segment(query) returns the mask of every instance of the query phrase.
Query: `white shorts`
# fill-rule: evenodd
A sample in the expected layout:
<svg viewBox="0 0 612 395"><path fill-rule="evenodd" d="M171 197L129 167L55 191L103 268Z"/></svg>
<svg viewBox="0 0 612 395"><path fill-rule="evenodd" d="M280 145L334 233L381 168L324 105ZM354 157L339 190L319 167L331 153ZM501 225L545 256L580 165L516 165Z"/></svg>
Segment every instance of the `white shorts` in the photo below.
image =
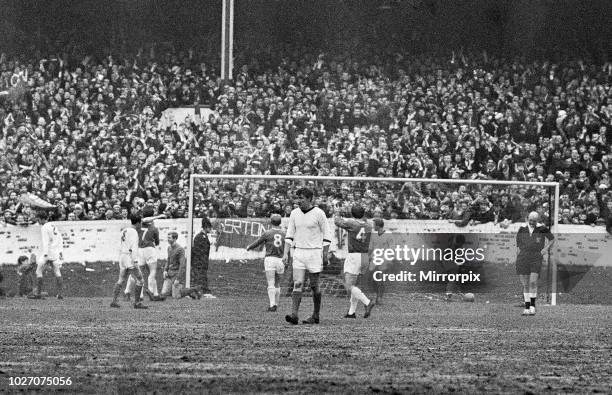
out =
<svg viewBox="0 0 612 395"><path fill-rule="evenodd" d="M120 269L132 269L136 267L136 264L132 258L131 254L120 254L119 261L119 265Z"/></svg>
<svg viewBox="0 0 612 395"><path fill-rule="evenodd" d="M53 268L55 276L61 276L61 269L63 264L63 260L59 259L59 255L54 256L55 259L46 258L42 257L37 263L36 271L37 277L43 277L45 269L47 264L51 265Z"/></svg>
<svg viewBox="0 0 612 395"><path fill-rule="evenodd" d="M267 271L274 271L279 274L283 274L284 272L284 265L281 258L278 257L268 256L264 258L264 270Z"/></svg>
<svg viewBox="0 0 612 395"><path fill-rule="evenodd" d="M311 273L319 273L322 271L323 267L322 249L315 248L311 249L294 248L292 249L293 257L293 269L299 269L306 270Z"/></svg>
<svg viewBox="0 0 612 395"><path fill-rule="evenodd" d="M363 270L364 266L367 266L368 258L368 254L364 253L348 253L348 254L344 262L344 273L347 273L357 275L361 274Z"/></svg>
<svg viewBox="0 0 612 395"><path fill-rule="evenodd" d="M153 247L147 247L143 248L139 248L138 261L138 265L141 266L146 266L144 265L150 266L158 263L157 262L156 249Z"/></svg>
<svg viewBox="0 0 612 395"><path fill-rule="evenodd" d="M63 255L63 253L55 252L50 252L47 256L47 261L52 262L56 262L60 261L60 255L64 256ZM41 258L45 257L44 256L41 252Z"/></svg>

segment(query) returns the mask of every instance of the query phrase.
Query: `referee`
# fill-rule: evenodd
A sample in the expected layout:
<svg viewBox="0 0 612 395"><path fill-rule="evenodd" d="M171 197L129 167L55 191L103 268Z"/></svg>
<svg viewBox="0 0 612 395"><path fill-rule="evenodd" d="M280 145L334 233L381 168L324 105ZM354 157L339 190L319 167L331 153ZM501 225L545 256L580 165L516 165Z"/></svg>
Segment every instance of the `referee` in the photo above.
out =
<svg viewBox="0 0 612 395"><path fill-rule="evenodd" d="M538 224L539 216L537 212L531 212L528 216L527 225L519 228L516 238L517 250L516 271L523 287L523 291L525 306L523 315L535 316L535 307L537 295L537 289L538 279L542 264L543 257L552 246L554 237L546 227Z"/></svg>
<svg viewBox="0 0 612 395"><path fill-rule="evenodd" d="M203 294L208 297L212 296L211 292L208 285L208 279L207 272L209 268L209 256L211 245L207 235L212 230L212 224L208 218L204 217L202 220L202 225L201 230L195 237L193 243L191 271L191 279L192 287L197 289Z"/></svg>

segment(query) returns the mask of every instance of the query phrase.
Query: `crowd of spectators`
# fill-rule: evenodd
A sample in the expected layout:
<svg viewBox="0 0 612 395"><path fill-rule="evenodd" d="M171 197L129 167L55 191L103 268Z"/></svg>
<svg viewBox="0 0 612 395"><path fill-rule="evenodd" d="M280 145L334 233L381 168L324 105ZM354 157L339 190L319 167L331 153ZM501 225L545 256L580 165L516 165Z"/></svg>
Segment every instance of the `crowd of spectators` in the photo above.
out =
<svg viewBox="0 0 612 395"><path fill-rule="evenodd" d="M612 64L568 57L545 60L495 56L484 51L434 51L418 54L359 51L321 53L311 48L284 47L248 49L239 54L233 81L223 81L205 55L195 50L180 51L171 46L149 44L131 53L96 58L76 49L14 57L3 54L0 60L0 206L4 223L28 224L33 211L18 202L22 193L30 192L57 206L57 220L126 219L131 211L149 203L173 218L187 216L189 174L257 174L542 181L561 182L560 223L602 224L612 211L611 96ZM526 211L539 210L548 220L552 202L549 188L416 183L371 183L341 182L317 185L317 203L331 213L334 207L343 209L357 202L367 207L369 217L447 219L460 225L488 222L506 223L523 219ZM212 217L267 216L274 210L288 215L293 206L293 183L212 181L196 184L195 214ZM160 119L163 109L194 105L196 116L163 127ZM206 105L215 111L210 117L199 116Z"/></svg>

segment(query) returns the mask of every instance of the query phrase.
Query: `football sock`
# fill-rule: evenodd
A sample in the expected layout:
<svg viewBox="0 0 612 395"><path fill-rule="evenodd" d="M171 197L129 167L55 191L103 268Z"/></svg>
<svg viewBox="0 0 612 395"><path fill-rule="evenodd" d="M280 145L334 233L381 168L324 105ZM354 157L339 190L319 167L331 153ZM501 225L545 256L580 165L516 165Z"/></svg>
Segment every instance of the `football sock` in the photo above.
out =
<svg viewBox="0 0 612 395"><path fill-rule="evenodd" d="M121 288L122 288L121 284L118 284L116 283L113 290L113 301L114 303L117 302L118 297L121 292Z"/></svg>
<svg viewBox="0 0 612 395"><path fill-rule="evenodd" d="M280 287L276 287L275 290L275 295L274 299L275 301L275 305L278 306L280 301L280 294L281 290Z"/></svg>
<svg viewBox="0 0 612 395"><path fill-rule="evenodd" d="M530 294L528 293L523 293L524 297L524 302L530 302Z"/></svg>
<svg viewBox="0 0 612 395"><path fill-rule="evenodd" d="M313 302L314 306L313 313L313 317L318 318L320 310L322 297L322 293L320 291L318 292L313 292Z"/></svg>
<svg viewBox="0 0 612 395"><path fill-rule="evenodd" d="M302 291L295 291L295 289L292 293L292 313L294 316L298 316L298 313L301 300L302 296Z"/></svg>
<svg viewBox="0 0 612 395"><path fill-rule="evenodd" d="M351 294L350 301L350 305L348 313L350 315L355 314L357 307L358 303L358 299L354 297L352 293Z"/></svg>
<svg viewBox="0 0 612 395"><path fill-rule="evenodd" d="M150 275L148 281L148 290L155 296L159 296L159 295L156 278Z"/></svg>
<svg viewBox="0 0 612 395"><path fill-rule="evenodd" d="M536 297L532 297L531 296L530 301L531 306L535 307L536 305Z"/></svg>
<svg viewBox="0 0 612 395"><path fill-rule="evenodd" d="M141 298L140 298L143 286L141 285L136 285L134 288L134 304L136 304L140 302Z"/></svg>
<svg viewBox="0 0 612 395"><path fill-rule="evenodd" d="M63 284L62 277L56 277L56 283L57 291L57 295L62 295L63 288Z"/></svg>
<svg viewBox="0 0 612 395"><path fill-rule="evenodd" d="M529 309L530 307L530 302L526 301L525 304L525 309Z"/></svg>
<svg viewBox="0 0 612 395"><path fill-rule="evenodd" d="M353 286L351 290L351 294L358 300L362 302L366 307L370 302L369 298L357 287Z"/></svg>
<svg viewBox="0 0 612 395"><path fill-rule="evenodd" d="M378 282L376 286L376 295L377 299L381 299L383 295L384 290L382 282Z"/></svg>
<svg viewBox="0 0 612 395"><path fill-rule="evenodd" d="M127 282L126 287L124 292L125 294L129 294L133 292L135 283L135 280L131 277L133 276L129 276Z"/></svg>
<svg viewBox="0 0 612 395"><path fill-rule="evenodd" d="M41 277L42 278L37 278L37 286L36 293L37 295L41 295L43 283L43 278Z"/></svg>
<svg viewBox="0 0 612 395"><path fill-rule="evenodd" d="M269 299L270 307L274 306L275 304L275 302L276 288L270 288L270 286L267 290Z"/></svg>

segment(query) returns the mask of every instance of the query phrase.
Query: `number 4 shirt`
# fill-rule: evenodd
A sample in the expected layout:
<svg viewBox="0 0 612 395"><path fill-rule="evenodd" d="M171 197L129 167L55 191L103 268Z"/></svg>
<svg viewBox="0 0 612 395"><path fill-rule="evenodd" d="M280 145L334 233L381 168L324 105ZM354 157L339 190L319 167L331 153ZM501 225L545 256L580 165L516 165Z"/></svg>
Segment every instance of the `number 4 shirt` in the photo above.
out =
<svg viewBox="0 0 612 395"><path fill-rule="evenodd" d="M344 219L336 216L334 223L339 227L348 231L348 253L368 253L369 248L370 236L372 231L372 227L366 220L350 219Z"/></svg>

